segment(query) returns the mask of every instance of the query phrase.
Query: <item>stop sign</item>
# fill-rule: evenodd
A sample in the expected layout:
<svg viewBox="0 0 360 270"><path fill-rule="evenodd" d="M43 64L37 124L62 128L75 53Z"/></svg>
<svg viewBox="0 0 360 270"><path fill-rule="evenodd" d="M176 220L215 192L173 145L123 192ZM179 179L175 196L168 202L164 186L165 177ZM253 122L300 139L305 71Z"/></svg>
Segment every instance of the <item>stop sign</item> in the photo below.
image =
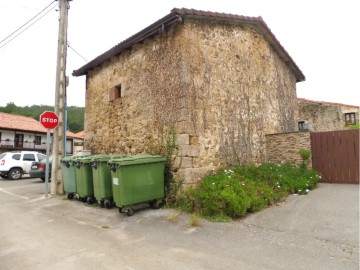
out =
<svg viewBox="0 0 360 270"><path fill-rule="evenodd" d="M59 123L59 121L58 117L54 112L46 111L40 115L40 122L45 128L49 129L53 129L57 127Z"/></svg>

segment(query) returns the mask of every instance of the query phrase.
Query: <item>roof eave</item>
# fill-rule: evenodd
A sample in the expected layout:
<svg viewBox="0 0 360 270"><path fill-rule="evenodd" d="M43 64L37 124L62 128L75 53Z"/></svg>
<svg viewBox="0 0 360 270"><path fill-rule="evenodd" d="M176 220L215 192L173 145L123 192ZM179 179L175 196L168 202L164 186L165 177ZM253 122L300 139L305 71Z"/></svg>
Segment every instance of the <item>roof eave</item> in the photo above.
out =
<svg viewBox="0 0 360 270"><path fill-rule="evenodd" d="M171 13L166 16L147 27L124 41L118 44L109 50L94 59L88 63L77 70L74 70L72 74L74 76L78 76L87 75L88 71L100 65L104 62L110 59L114 56L120 53L124 50L145 39L146 38L151 36L157 33L162 29L168 25L173 23L177 21L181 21L181 17L175 13Z"/></svg>
<svg viewBox="0 0 360 270"><path fill-rule="evenodd" d="M77 70L73 70L72 76L80 76L85 75L90 71L124 50L145 39L159 32L159 30L163 29L168 25L178 21L182 21L182 18L210 19L215 20L220 20L230 22L243 23L255 26L266 39L294 74L297 82L305 81L305 76L287 52L274 35L261 17L252 17L210 12L205 12L189 9L182 9L174 8L171 13L147 27L141 31L124 41L118 44L111 49L97 57L82 67Z"/></svg>

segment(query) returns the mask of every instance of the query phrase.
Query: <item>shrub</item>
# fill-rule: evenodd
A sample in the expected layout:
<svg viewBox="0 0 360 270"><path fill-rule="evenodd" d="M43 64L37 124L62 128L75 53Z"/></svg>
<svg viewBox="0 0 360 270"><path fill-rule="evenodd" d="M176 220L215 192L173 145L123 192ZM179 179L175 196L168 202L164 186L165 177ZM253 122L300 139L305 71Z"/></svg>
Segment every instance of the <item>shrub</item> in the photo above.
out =
<svg viewBox="0 0 360 270"><path fill-rule="evenodd" d="M185 211L197 214L212 220L219 220L221 221L244 216L246 213L258 211L269 205L271 205L284 199L290 193L306 194L310 190L314 188L319 181L319 177L315 171L297 167L287 163L279 165L267 163L259 166L251 165L244 167L228 168L222 169L217 172L207 176L199 182L196 186L185 191L176 202L176 206Z"/></svg>

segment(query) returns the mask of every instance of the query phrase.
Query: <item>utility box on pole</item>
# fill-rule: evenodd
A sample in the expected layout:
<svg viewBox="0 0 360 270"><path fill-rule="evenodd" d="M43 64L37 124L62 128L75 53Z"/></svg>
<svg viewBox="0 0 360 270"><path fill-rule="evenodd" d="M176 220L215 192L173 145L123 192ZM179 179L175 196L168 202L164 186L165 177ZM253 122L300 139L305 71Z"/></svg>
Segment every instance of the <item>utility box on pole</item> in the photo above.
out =
<svg viewBox="0 0 360 270"><path fill-rule="evenodd" d="M65 153L66 149L64 149L66 135L64 126L65 120L65 112L64 105L66 102L66 68L67 46L67 30L68 18L69 0L58 0L59 4L59 28L58 41L57 60L56 77L54 113L59 116L59 123L58 128L55 129L53 135L52 162L52 169L51 194L54 195L64 193L63 187L62 170L60 162Z"/></svg>

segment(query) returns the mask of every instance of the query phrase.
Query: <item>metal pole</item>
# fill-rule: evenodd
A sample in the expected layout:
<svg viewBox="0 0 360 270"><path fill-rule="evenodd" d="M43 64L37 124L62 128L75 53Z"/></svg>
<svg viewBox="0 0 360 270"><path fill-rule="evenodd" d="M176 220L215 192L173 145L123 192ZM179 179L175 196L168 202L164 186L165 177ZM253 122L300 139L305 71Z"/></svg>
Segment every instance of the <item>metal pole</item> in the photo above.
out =
<svg viewBox="0 0 360 270"><path fill-rule="evenodd" d="M50 143L50 129L47 129L47 140L46 157L46 162L45 179L45 197L48 197L48 192L49 174L49 161Z"/></svg>

